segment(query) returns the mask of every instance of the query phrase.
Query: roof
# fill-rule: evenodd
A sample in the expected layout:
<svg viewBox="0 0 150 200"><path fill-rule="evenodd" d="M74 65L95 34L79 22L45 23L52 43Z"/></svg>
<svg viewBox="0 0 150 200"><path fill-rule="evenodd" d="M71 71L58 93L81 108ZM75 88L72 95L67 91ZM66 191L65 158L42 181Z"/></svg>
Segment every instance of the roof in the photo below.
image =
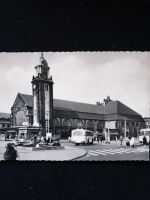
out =
<svg viewBox="0 0 150 200"><path fill-rule="evenodd" d="M54 108L57 109L62 109L81 112L86 113L84 112L88 113L101 114L103 114L103 107L101 106L96 105L92 104L77 102L65 100L54 99Z"/></svg>
<svg viewBox="0 0 150 200"><path fill-rule="evenodd" d="M9 119L10 118L10 114L8 113L0 113L0 118L4 118Z"/></svg>
<svg viewBox="0 0 150 200"><path fill-rule="evenodd" d="M26 105L26 106L33 107L33 96L31 95L23 94L19 93L19 94L22 98L24 102Z"/></svg>
<svg viewBox="0 0 150 200"><path fill-rule="evenodd" d="M119 101L110 101L105 107L105 114L116 114L114 113L125 115L140 115L140 114L136 112L124 104Z"/></svg>
<svg viewBox="0 0 150 200"><path fill-rule="evenodd" d="M99 114L103 114L103 108L99 106L92 104L83 103L71 101L66 100L54 99L54 108L57 109L62 109L74 111L83 112ZM26 105L26 106L33 107L33 97L32 95L28 95L19 93L19 94L22 98Z"/></svg>
<svg viewBox="0 0 150 200"><path fill-rule="evenodd" d="M105 114L116 114L129 115L139 116L141 115L131 109L127 106L119 101L110 101L105 107L101 105L91 104L78 102L70 101L66 100L54 99L54 109L63 110L73 111L86 113L90 113L102 115ZM23 94L19 93L22 98L24 101L26 105L26 106L33 107L33 96L31 95Z"/></svg>
<svg viewBox="0 0 150 200"><path fill-rule="evenodd" d="M119 101L117 101L118 103L117 109L119 114L123 114L134 115L141 115L130 108Z"/></svg>

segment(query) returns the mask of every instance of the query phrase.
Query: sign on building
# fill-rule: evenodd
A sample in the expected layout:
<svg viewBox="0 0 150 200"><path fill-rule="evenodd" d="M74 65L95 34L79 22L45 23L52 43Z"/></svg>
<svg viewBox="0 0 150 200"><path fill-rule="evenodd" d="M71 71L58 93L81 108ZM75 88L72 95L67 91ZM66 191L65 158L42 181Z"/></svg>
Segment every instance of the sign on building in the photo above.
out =
<svg viewBox="0 0 150 200"><path fill-rule="evenodd" d="M106 121L105 124L105 128L108 129L116 129L116 121Z"/></svg>

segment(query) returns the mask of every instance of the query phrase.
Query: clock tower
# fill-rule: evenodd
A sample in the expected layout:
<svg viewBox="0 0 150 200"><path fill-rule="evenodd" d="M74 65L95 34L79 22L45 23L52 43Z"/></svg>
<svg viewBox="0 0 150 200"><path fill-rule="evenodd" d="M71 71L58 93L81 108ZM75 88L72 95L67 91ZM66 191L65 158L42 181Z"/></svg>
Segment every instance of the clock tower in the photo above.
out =
<svg viewBox="0 0 150 200"><path fill-rule="evenodd" d="M52 76L50 76L50 68L48 65L47 61L44 59L43 54L42 52L41 54L40 61L40 65L37 65L35 68L36 72L36 76L33 76L32 81L33 101L33 126L39 127L43 129L45 133L46 132L50 132L48 131L53 128L53 83Z"/></svg>

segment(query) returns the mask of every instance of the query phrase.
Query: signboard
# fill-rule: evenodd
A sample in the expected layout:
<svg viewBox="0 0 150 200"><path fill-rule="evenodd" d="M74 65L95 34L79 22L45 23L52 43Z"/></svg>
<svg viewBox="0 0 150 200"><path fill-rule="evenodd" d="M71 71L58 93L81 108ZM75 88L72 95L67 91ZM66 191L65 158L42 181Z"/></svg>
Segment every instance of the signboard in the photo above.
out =
<svg viewBox="0 0 150 200"><path fill-rule="evenodd" d="M105 128L108 129L116 129L116 121L106 121L105 124Z"/></svg>

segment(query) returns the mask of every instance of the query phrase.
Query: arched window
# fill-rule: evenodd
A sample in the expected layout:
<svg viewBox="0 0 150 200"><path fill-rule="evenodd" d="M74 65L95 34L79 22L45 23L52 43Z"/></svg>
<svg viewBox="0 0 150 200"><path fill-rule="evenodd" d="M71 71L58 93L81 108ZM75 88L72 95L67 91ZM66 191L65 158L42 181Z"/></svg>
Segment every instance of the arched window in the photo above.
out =
<svg viewBox="0 0 150 200"><path fill-rule="evenodd" d="M72 125L72 123L70 119L65 119L63 122L63 126L71 127Z"/></svg>
<svg viewBox="0 0 150 200"><path fill-rule="evenodd" d="M97 124L97 129L103 129L104 127L104 122L103 121L99 121Z"/></svg>
<svg viewBox="0 0 150 200"><path fill-rule="evenodd" d="M55 127L59 126L59 121L57 119L53 119L53 126Z"/></svg>
<svg viewBox="0 0 150 200"><path fill-rule="evenodd" d="M77 120L76 125L76 127L81 128L83 128L83 124L82 120Z"/></svg>
<svg viewBox="0 0 150 200"><path fill-rule="evenodd" d="M87 129L90 130L94 130L94 122L92 121L88 121L87 124Z"/></svg>

